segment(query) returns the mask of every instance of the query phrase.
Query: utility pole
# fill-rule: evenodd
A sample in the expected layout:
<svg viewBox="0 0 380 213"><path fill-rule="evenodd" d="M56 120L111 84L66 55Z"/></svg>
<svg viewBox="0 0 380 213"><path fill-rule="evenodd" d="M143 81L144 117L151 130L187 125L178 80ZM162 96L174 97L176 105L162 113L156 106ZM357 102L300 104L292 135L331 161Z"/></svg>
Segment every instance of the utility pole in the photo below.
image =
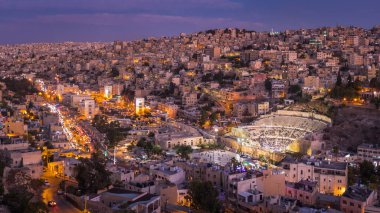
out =
<svg viewBox="0 0 380 213"><path fill-rule="evenodd" d="M114 161L113 159L114 163L115 165L116 163L116 149L117 149L115 145L114 150Z"/></svg>
<svg viewBox="0 0 380 213"><path fill-rule="evenodd" d="M90 213L89 209L88 211L87 208L87 200L88 196L86 194L84 197L85 203L84 204L84 208L83 212L86 213Z"/></svg>

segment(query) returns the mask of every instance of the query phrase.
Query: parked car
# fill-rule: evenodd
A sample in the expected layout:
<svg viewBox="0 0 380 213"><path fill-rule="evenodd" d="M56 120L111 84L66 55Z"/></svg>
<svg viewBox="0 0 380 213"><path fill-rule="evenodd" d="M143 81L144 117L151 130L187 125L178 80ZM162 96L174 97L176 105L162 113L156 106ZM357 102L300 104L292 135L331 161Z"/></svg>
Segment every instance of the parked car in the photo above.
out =
<svg viewBox="0 0 380 213"><path fill-rule="evenodd" d="M55 207L57 205L55 201L51 200L52 201L48 201L48 206L51 207Z"/></svg>

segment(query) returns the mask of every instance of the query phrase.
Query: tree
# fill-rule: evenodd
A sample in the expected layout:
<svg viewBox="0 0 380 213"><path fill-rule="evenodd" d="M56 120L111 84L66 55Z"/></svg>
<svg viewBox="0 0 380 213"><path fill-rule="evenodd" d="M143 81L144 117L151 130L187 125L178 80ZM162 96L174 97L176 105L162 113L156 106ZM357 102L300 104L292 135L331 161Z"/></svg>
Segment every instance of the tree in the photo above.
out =
<svg viewBox="0 0 380 213"><path fill-rule="evenodd" d="M297 84L295 85L291 85L288 89L288 93L296 94L297 93L302 92L301 87Z"/></svg>
<svg viewBox="0 0 380 213"><path fill-rule="evenodd" d="M155 135L154 132L149 132L148 137L153 138L154 138Z"/></svg>
<svg viewBox="0 0 380 213"><path fill-rule="evenodd" d="M162 152L162 150L160 146L158 145L154 145L152 149L152 154L157 155L161 154Z"/></svg>
<svg viewBox="0 0 380 213"><path fill-rule="evenodd" d="M380 98L375 98L371 99L371 101L375 106L376 109L379 109L380 105Z"/></svg>
<svg viewBox="0 0 380 213"><path fill-rule="evenodd" d="M155 145L152 141L148 141L145 137L141 137L143 138L140 138L136 145L138 147L142 148L148 156L149 157L153 155L158 155L162 153L162 150L160 146L159 145Z"/></svg>
<svg viewBox="0 0 380 213"><path fill-rule="evenodd" d="M115 121L111 122L107 130L106 135L109 141L108 147L115 147L122 139L123 141L124 136L120 131L120 126L119 122Z"/></svg>
<svg viewBox="0 0 380 213"><path fill-rule="evenodd" d="M336 86L341 86L342 84L342 80L340 72L338 72L337 81L336 82Z"/></svg>
<svg viewBox="0 0 380 213"><path fill-rule="evenodd" d="M348 75L347 80L346 88L347 87L351 87L353 82L352 79L351 75Z"/></svg>
<svg viewBox="0 0 380 213"><path fill-rule="evenodd" d="M10 188L8 194L4 195L3 202L8 206L12 213L13 212L24 212L26 209L30 200L33 198L33 194L29 192L28 191L26 187L27 186L21 186L17 187L14 187Z"/></svg>
<svg viewBox="0 0 380 213"><path fill-rule="evenodd" d="M93 120L92 124L96 129L102 133L105 133L108 140L108 147L112 148L116 146L120 141L124 139L124 135L122 131L122 130L126 130L124 127L124 129L120 127L120 123L117 121L113 121L108 123L107 117L103 115L96 115Z"/></svg>
<svg viewBox="0 0 380 213"><path fill-rule="evenodd" d="M53 149L54 147L54 146L50 141L46 141L44 144L45 147L46 145L47 149Z"/></svg>
<svg viewBox="0 0 380 213"><path fill-rule="evenodd" d="M41 179L31 179L30 184L30 189L34 191L35 193L36 194L42 191L42 189L44 185L44 181Z"/></svg>
<svg viewBox="0 0 380 213"><path fill-rule="evenodd" d="M372 78L369 83L369 87L374 88L380 88L380 82L376 79L378 78Z"/></svg>
<svg viewBox="0 0 380 213"><path fill-rule="evenodd" d="M358 169L354 168L356 167L349 166L348 169L348 173L347 177L348 181L348 186L350 186L356 183L357 175L359 173Z"/></svg>
<svg viewBox="0 0 380 213"><path fill-rule="evenodd" d="M3 177L3 174L5 167L9 167L11 165L12 161L12 159L11 159L9 151L5 150L0 150L0 176Z"/></svg>
<svg viewBox="0 0 380 213"><path fill-rule="evenodd" d="M102 189L110 185L111 181L110 180L110 172L106 170L106 161L104 158L104 156L99 153L93 153L90 159L84 158L79 159L82 162L75 167L76 176L75 177L78 183L78 187L83 194L90 193L96 193L100 189Z"/></svg>
<svg viewBox="0 0 380 213"><path fill-rule="evenodd" d="M119 72L117 69L118 68L112 68L111 72L111 76L114 77L118 77L120 73Z"/></svg>
<svg viewBox="0 0 380 213"><path fill-rule="evenodd" d="M34 107L34 103L31 101L30 101L27 107L28 111L32 109Z"/></svg>
<svg viewBox="0 0 380 213"><path fill-rule="evenodd" d="M45 203L41 201L36 201L38 202L30 202L24 211L24 213L48 213L49 211L49 210Z"/></svg>
<svg viewBox="0 0 380 213"><path fill-rule="evenodd" d="M7 175L5 181L6 185L11 188L13 187L15 188L22 187L26 187L28 190L31 186L31 184L30 184L32 179L25 169L19 168L13 168L15 169L10 169L7 173Z"/></svg>
<svg viewBox="0 0 380 213"><path fill-rule="evenodd" d="M192 150L191 146L185 145L180 145L175 147L176 151L176 152L181 158L185 159L189 159L189 154L191 154L193 150Z"/></svg>
<svg viewBox="0 0 380 213"><path fill-rule="evenodd" d="M272 86L271 79L267 78L264 83L265 87L265 88L269 93L272 89Z"/></svg>
<svg viewBox="0 0 380 213"><path fill-rule="evenodd" d="M238 160L234 157L230 159L232 160L230 162L234 170L236 170L238 165L239 165L239 164Z"/></svg>
<svg viewBox="0 0 380 213"><path fill-rule="evenodd" d="M188 194L187 199L191 201L191 207L197 210L202 210L206 212L215 213L219 212L221 208L221 205L217 197L218 197L218 192L213 186L211 182L207 181L208 182L192 181L194 182L190 182Z"/></svg>
<svg viewBox="0 0 380 213"><path fill-rule="evenodd" d="M375 168L373 164L369 161L367 161L365 160L359 164L359 172L361 180L363 184L368 185L370 182L370 178L375 172Z"/></svg>
<svg viewBox="0 0 380 213"><path fill-rule="evenodd" d="M338 146L334 146L332 150L333 153L336 159L337 159L337 157L339 153L339 147Z"/></svg>
<svg viewBox="0 0 380 213"><path fill-rule="evenodd" d="M137 147L144 148L146 147L146 143L147 141L145 137L141 137L138 141L136 145Z"/></svg>
<svg viewBox="0 0 380 213"><path fill-rule="evenodd" d="M106 128L106 127L108 124L107 117L103 115L95 115L95 116L92 122L92 125L97 128L100 132L104 132Z"/></svg>

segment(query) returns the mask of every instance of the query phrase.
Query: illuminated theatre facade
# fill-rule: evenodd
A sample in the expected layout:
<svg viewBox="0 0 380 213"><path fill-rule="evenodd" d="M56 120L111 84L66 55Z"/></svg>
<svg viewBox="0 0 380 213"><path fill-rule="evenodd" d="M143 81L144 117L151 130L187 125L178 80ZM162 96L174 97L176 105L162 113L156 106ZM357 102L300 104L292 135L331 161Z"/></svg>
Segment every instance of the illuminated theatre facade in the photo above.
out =
<svg viewBox="0 0 380 213"><path fill-rule="evenodd" d="M260 117L250 125L236 127L232 128L231 132L224 136L224 141L227 146L242 152L250 154L257 157L262 155L274 160L279 160L283 156L285 152L299 152L310 155L313 141L315 142L313 135L314 133L318 133L331 124L331 119L326 116L309 112L278 110L278 111Z"/></svg>

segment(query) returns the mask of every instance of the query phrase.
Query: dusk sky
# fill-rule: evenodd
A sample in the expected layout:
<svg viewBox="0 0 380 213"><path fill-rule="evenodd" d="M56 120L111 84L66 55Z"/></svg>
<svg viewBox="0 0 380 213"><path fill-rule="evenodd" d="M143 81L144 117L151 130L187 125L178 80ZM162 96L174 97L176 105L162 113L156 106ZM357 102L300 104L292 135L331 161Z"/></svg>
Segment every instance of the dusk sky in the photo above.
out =
<svg viewBox="0 0 380 213"><path fill-rule="evenodd" d="M380 0L318 0L314 1L304 0L0 0L0 44L13 43L48 42L77 41L99 41L130 40L153 36L165 36L176 35L182 32L190 33L208 29L232 27L244 28L252 30L263 31L272 29L277 30L318 27L322 26L351 25L369 28L380 23Z"/></svg>

